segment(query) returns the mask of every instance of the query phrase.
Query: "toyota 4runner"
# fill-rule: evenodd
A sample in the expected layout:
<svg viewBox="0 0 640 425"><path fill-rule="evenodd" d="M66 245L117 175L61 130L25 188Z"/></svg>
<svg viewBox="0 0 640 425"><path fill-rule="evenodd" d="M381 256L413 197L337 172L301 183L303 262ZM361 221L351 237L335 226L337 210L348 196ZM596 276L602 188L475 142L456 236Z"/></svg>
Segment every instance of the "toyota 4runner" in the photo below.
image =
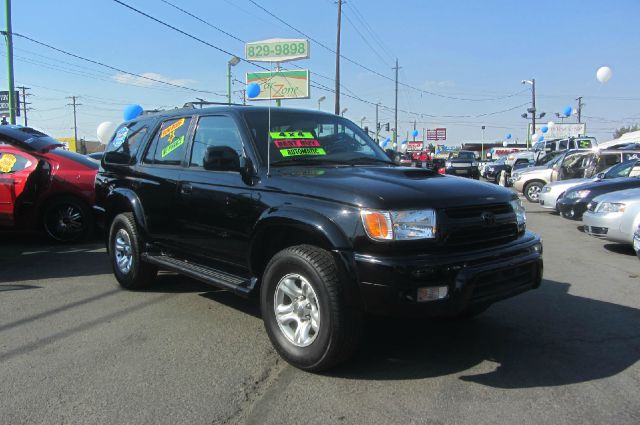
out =
<svg viewBox="0 0 640 425"><path fill-rule="evenodd" d="M431 170L399 167L354 123L337 115L297 109L226 106L203 109L183 109L141 117L121 124L106 149L96 181L97 213L104 225L108 250L116 279L127 290L152 285L158 269L171 270L244 296L257 295L268 337L282 357L299 368L315 371L326 369L348 358L356 349L364 313L422 316L471 316L485 310L491 303L540 286L542 275L542 247L539 237L525 229L525 211L514 193L503 188L462 178L439 175Z"/></svg>

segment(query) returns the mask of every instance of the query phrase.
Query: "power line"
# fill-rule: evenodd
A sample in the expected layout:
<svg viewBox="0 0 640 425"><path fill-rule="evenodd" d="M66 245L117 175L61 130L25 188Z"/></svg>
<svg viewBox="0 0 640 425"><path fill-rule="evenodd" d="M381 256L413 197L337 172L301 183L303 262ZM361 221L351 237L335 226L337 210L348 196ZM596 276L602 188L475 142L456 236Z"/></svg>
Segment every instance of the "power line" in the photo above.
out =
<svg viewBox="0 0 640 425"><path fill-rule="evenodd" d="M12 35L25 39L37 44L66 55L116 71L122 73L146 80L174 87L195 92L213 94L219 96L223 96L225 95L206 90L201 90L177 84L143 75L124 70L107 64L105 63L74 54L24 35L16 33L12 33ZM121 3L119 0L113 0L119 3Z"/></svg>

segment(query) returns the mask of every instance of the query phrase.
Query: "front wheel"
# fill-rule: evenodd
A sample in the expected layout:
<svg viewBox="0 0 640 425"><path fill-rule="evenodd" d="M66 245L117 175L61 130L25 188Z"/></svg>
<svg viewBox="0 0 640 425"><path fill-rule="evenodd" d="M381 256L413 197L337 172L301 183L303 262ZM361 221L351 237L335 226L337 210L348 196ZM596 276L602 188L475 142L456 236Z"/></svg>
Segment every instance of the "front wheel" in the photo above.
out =
<svg viewBox="0 0 640 425"><path fill-rule="evenodd" d="M109 236L109 253L115 277L123 288L130 289L139 289L150 285L156 277L157 269L154 265L141 261L142 249L143 243L134 218L131 213L123 213L116 216L111 225Z"/></svg>
<svg viewBox="0 0 640 425"><path fill-rule="evenodd" d="M527 184L524 188L524 194L528 201L534 203L538 203L543 184L539 182L532 182Z"/></svg>
<svg viewBox="0 0 640 425"><path fill-rule="evenodd" d="M289 363L301 369L309 371L318 371L325 370L349 358L357 347L361 330L361 313L346 304L346 283L341 277L338 267L330 253L322 249L308 245L299 245L282 250L271 259L265 271L260 295L262 316L267 333L276 350Z"/></svg>

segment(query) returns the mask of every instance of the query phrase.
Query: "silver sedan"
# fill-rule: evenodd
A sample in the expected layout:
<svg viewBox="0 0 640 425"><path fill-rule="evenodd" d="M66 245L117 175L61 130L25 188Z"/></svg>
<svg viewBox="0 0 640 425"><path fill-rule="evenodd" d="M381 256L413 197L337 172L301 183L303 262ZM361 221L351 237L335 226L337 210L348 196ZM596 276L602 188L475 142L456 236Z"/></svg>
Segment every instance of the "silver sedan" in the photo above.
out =
<svg viewBox="0 0 640 425"><path fill-rule="evenodd" d="M629 189L613 192L598 196L589 204L588 209L583 216L584 231L589 235L617 242L629 244L633 244L634 240L634 233L640 224L640 189Z"/></svg>

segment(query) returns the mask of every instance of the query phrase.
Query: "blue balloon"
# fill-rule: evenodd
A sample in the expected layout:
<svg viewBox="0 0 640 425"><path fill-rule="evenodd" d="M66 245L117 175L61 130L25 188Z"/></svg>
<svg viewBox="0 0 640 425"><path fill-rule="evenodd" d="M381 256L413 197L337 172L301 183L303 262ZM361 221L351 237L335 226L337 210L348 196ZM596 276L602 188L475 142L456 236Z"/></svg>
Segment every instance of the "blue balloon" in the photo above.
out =
<svg viewBox="0 0 640 425"><path fill-rule="evenodd" d="M511 133L507 133L506 135L506 139L510 139L512 138L512 134Z"/></svg>
<svg viewBox="0 0 640 425"><path fill-rule="evenodd" d="M572 114L573 108L570 106L566 106L563 111L564 115L567 117L571 115Z"/></svg>
<svg viewBox="0 0 640 425"><path fill-rule="evenodd" d="M133 120L134 119L139 116L143 112L143 108L139 105L137 104L134 104L127 106L124 110L123 116L125 121Z"/></svg>
<svg viewBox="0 0 640 425"><path fill-rule="evenodd" d="M545 126L541 128L542 133L547 133L549 129L547 128L549 127Z"/></svg>
<svg viewBox="0 0 640 425"><path fill-rule="evenodd" d="M537 141L540 142L544 141L544 137L542 136L543 135L539 136Z"/></svg>
<svg viewBox="0 0 640 425"><path fill-rule="evenodd" d="M407 144L407 140L406 139L401 142L402 145Z"/></svg>
<svg viewBox="0 0 640 425"><path fill-rule="evenodd" d="M259 84L257 83L252 83L247 86L247 97L252 99L253 98L257 97L260 93L261 89Z"/></svg>
<svg viewBox="0 0 640 425"><path fill-rule="evenodd" d="M418 130L413 130L412 135L412 137L417 137L419 134Z"/></svg>

